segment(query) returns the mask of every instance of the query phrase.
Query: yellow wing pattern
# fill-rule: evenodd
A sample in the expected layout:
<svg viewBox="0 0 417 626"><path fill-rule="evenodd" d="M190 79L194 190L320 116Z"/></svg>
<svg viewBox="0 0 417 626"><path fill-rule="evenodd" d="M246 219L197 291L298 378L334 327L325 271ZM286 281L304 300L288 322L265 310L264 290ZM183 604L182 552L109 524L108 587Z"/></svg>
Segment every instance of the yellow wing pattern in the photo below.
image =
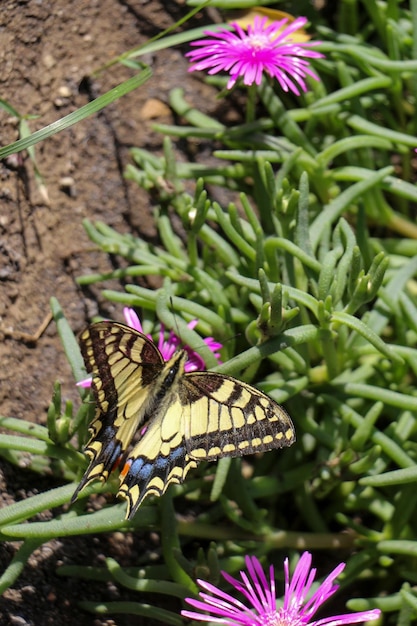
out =
<svg viewBox="0 0 417 626"><path fill-rule="evenodd" d="M169 361L165 362L155 345L145 336L129 327L112 322L98 322L85 331L81 337L81 347L87 370L93 374L93 391L97 406L95 416L90 427L91 435L86 451L90 458L90 464L74 495L73 500L84 486L97 478L105 480L116 465L121 465L119 495L126 498L128 503L127 517L131 519L144 498L150 494L162 495L170 483L182 483L190 469L203 460L213 460L226 456L237 456L289 446L295 441L294 427L286 411L269 397L253 387L231 377L211 372L183 372L187 354L183 351L177 351ZM142 425L139 440L130 451L132 440Z"/></svg>

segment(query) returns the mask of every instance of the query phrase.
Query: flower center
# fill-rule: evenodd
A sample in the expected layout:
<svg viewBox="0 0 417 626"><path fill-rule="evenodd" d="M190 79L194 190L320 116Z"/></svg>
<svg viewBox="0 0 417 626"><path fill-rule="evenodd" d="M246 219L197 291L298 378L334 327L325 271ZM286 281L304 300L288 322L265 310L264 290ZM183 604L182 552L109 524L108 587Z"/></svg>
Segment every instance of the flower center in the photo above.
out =
<svg viewBox="0 0 417 626"><path fill-rule="evenodd" d="M263 614L260 618L259 624L262 626L302 626L303 622L298 616L296 612L295 613L281 608L276 611Z"/></svg>
<svg viewBox="0 0 417 626"><path fill-rule="evenodd" d="M269 38L262 34L256 33L258 34L253 34L248 37L247 40L249 45L252 49L256 51L264 49L269 46L271 42Z"/></svg>

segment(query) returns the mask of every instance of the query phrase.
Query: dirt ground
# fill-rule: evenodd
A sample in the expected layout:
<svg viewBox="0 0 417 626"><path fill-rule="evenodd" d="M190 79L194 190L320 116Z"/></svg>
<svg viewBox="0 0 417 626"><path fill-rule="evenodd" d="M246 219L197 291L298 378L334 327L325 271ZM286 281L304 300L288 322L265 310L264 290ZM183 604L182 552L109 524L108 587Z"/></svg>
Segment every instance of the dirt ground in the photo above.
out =
<svg viewBox="0 0 417 626"><path fill-rule="evenodd" d="M31 340L48 316L51 295L58 299L75 333L81 331L96 312L122 320L121 308L104 301L98 289L80 290L75 281L76 276L111 269L110 260L94 250L81 225L82 218L99 219L119 230L151 236L154 232L149 196L122 178L123 169L130 160L128 149L133 145L159 150L162 139L149 128L152 121L174 122L166 103L170 89L182 84L191 100L205 99L203 83L190 75L185 81L187 64L180 50L171 50L146 58L154 76L141 88L114 103L105 110L36 146L37 165L44 180L48 198L37 188L32 161L23 153L0 163L0 414L44 423L55 379L62 381L64 398L79 399L53 321L35 342ZM177 21L187 10L183 2L155 0L1 0L0 5L0 97L23 115L37 116L28 122L32 132L67 114L131 76L132 71L118 65L93 80L85 78L106 61L134 47ZM123 564L134 564L143 547L143 539L119 534L113 536L52 542L37 549L17 583L0 600L0 626L13 626L141 624L140 619L127 616L101 619L77 609L77 600L126 599L141 601L133 593L122 595L116 588L59 577L55 572L58 564L102 563L105 556L113 556ZM51 487L0 461L1 506ZM19 138L16 120L0 108L0 145L5 145ZM14 544L0 544L0 567L5 569L18 546ZM202 16L196 17L192 25L200 24Z"/></svg>

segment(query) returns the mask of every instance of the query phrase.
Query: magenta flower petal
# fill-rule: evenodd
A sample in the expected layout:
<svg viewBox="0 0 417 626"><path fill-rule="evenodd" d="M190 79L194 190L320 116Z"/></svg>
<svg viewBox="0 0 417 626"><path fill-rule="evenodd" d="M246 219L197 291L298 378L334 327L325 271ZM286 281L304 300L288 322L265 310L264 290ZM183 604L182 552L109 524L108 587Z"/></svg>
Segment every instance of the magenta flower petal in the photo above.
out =
<svg viewBox="0 0 417 626"><path fill-rule="evenodd" d="M231 24L236 32L223 29L219 31L204 31L209 38L195 41L189 44L195 48L186 54L192 64L188 71L207 70L210 75L224 70L231 75L226 88L230 89L240 76L245 85L260 84L264 72L277 80L284 91L291 91L298 96L301 91L307 91L306 76L319 80L318 76L309 68L308 58L322 58L322 54L309 48L321 42L295 42L292 37L293 32L305 25L307 19L301 16L284 28L288 18L267 25L267 19L256 16L253 25L249 25L246 32L236 23Z"/></svg>
<svg viewBox="0 0 417 626"><path fill-rule="evenodd" d="M92 378L90 375L89 377L77 382L76 385L77 386L84 388L90 388L92 383Z"/></svg>
<svg viewBox="0 0 417 626"><path fill-rule="evenodd" d="M127 325L134 329L143 334L144 333L142 325L139 318L134 309L128 307L124 307L123 312L125 319ZM150 335L146 335L150 338Z"/></svg>
<svg viewBox="0 0 417 626"><path fill-rule="evenodd" d="M289 574L289 561L285 558L284 565L285 588L282 608L276 608L276 598L273 566L270 566L268 580L257 558L248 556L245 559L247 571L240 571L241 581L222 571L223 577L234 589L242 594L249 605L247 605L209 583L198 580L199 587L210 593L199 592L201 600L187 598L186 602L195 609L205 613L200 613L193 611L183 610L181 615L199 621L210 621L227 625L256 626L342 626L377 619L381 612L377 609L349 614L338 615L313 621L314 615L324 602L332 596L339 587L332 582L343 571L345 564L341 563L329 574L312 595L310 594L317 570L311 567L312 559L310 552L303 552L291 578Z"/></svg>

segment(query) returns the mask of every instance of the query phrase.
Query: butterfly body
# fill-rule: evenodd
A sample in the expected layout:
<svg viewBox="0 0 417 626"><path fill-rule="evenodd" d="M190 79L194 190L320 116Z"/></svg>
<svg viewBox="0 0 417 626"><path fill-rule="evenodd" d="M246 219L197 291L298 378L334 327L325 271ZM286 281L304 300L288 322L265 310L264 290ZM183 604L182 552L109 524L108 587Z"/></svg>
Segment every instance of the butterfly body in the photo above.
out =
<svg viewBox="0 0 417 626"><path fill-rule="evenodd" d="M151 494L162 495L171 483L182 483L189 470L204 460L209 461L226 456L238 456L291 445L295 440L294 427L285 410L259 390L231 377L211 372L185 372L187 353L180 349L166 363L155 345L144 335L125 325L112 322L99 322L86 329L80 339L81 350L87 369L92 375L92 388L96 403L96 412L90 427L91 437L85 451L90 457L90 464L73 497L73 501L82 488L95 479L106 480L115 466L121 467L119 495L128 500L128 518L132 517L145 497ZM136 435L139 441L132 442Z"/></svg>

